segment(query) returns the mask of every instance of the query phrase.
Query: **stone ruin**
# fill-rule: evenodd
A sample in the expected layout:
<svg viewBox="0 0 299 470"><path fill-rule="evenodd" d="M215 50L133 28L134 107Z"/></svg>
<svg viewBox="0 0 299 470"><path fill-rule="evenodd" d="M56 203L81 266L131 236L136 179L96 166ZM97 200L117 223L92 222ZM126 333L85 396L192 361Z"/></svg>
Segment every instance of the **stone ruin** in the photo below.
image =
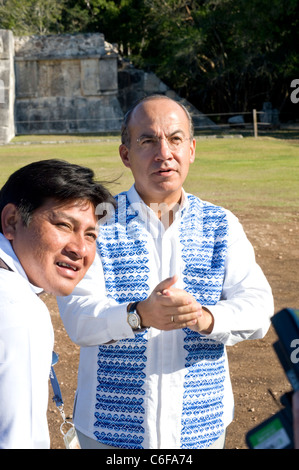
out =
<svg viewBox="0 0 299 470"><path fill-rule="evenodd" d="M0 31L0 143L7 143L15 136L14 113L15 87L14 64L13 34L9 31Z"/></svg>
<svg viewBox="0 0 299 470"><path fill-rule="evenodd" d="M119 132L123 116L133 102L147 95L155 93L165 94L184 103L192 114L195 126L215 127L214 123L207 118L186 101L181 99L153 74L138 70L121 58L115 46L105 42L103 34L90 34L31 36L14 37L10 30L0 30L0 143L7 143L17 134L61 134L106 133Z"/></svg>

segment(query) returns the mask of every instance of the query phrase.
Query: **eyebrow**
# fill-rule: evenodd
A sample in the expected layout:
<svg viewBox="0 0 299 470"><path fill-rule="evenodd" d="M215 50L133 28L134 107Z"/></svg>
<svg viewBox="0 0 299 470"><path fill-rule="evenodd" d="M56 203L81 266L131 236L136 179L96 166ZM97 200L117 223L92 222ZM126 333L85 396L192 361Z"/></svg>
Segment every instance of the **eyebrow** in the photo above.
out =
<svg viewBox="0 0 299 470"><path fill-rule="evenodd" d="M179 129L177 130L176 130L165 136L168 138L169 137L175 136L173 135L180 134L185 135L185 132L183 130ZM158 137L158 135L154 133L148 134L150 133L145 133L141 135L140 135L138 139L137 140L144 138Z"/></svg>
<svg viewBox="0 0 299 470"><path fill-rule="evenodd" d="M66 219L74 225L76 225L78 224L78 220L62 211L56 211L52 210L51 212L50 210L50 216L54 219L61 218ZM86 229L86 231L93 230L93 231L97 231L97 225L93 226L91 226Z"/></svg>

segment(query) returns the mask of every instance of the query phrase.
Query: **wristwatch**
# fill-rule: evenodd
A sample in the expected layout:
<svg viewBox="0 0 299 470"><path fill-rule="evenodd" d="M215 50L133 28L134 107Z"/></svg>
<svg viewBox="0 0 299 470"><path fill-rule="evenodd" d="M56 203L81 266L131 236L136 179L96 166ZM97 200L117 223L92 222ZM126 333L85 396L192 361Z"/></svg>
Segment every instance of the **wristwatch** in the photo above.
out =
<svg viewBox="0 0 299 470"><path fill-rule="evenodd" d="M134 302L128 306L128 312L127 319L128 323L133 330L141 329L141 319L137 311L137 306L139 302Z"/></svg>

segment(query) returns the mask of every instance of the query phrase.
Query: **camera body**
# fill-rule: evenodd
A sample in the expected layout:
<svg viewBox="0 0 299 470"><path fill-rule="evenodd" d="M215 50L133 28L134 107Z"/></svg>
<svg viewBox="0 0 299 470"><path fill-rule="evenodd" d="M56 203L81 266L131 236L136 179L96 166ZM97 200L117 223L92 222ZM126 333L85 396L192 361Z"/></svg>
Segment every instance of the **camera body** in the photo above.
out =
<svg viewBox="0 0 299 470"><path fill-rule="evenodd" d="M283 408L277 413L259 425L249 431L246 436L246 442L249 448L254 449L294 449L293 430L292 403L292 398L293 392L299 390L299 310L289 308L285 308L274 315L271 319L272 324L278 336L278 341L272 345L279 359L287 377L293 389L279 398Z"/></svg>

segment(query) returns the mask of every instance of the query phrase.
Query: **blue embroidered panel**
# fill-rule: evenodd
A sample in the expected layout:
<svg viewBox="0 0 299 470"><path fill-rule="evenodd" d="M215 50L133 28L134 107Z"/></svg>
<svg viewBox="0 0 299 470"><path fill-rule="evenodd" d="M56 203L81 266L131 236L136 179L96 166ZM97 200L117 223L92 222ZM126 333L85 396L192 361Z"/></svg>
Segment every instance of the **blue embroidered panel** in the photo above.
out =
<svg viewBox="0 0 299 470"><path fill-rule="evenodd" d="M95 427L100 429L93 434L99 441L108 445L123 448L142 448L144 430L143 426L144 418L144 386L146 359L145 353L147 341L143 334L138 334L135 339L122 340L112 345L99 345L97 378L98 382L96 400ZM106 285L108 295L120 303L142 300L148 297L148 276L149 270L148 265L149 255L141 224L136 222L132 213L128 206L128 201L122 198L112 221L101 227L101 236L97 247L102 259ZM127 216L124 221L124 212Z"/></svg>
<svg viewBox="0 0 299 470"><path fill-rule="evenodd" d="M138 335L135 340L131 340L119 341L116 346L100 346L98 356L98 382L96 399L95 426L101 428L100 432L96 431L95 436L104 444L127 448L142 448L142 444L144 431L143 425L144 417L143 398L145 393L143 389L145 376L144 371L146 360L144 353L146 349L145 341L142 335Z"/></svg>
<svg viewBox="0 0 299 470"><path fill-rule="evenodd" d="M184 347L187 352L185 368L189 369L185 377L182 415L181 448L196 448L209 447L224 431L222 419L223 413L224 382L225 378L225 359L224 346L189 329L185 329ZM182 258L184 263L183 278L185 289L193 295L199 303L206 306L214 304L220 299L225 269L225 260L227 249L227 225L225 213L223 209L203 202L191 195L189 197L190 209L181 227L180 238L182 245Z"/></svg>

